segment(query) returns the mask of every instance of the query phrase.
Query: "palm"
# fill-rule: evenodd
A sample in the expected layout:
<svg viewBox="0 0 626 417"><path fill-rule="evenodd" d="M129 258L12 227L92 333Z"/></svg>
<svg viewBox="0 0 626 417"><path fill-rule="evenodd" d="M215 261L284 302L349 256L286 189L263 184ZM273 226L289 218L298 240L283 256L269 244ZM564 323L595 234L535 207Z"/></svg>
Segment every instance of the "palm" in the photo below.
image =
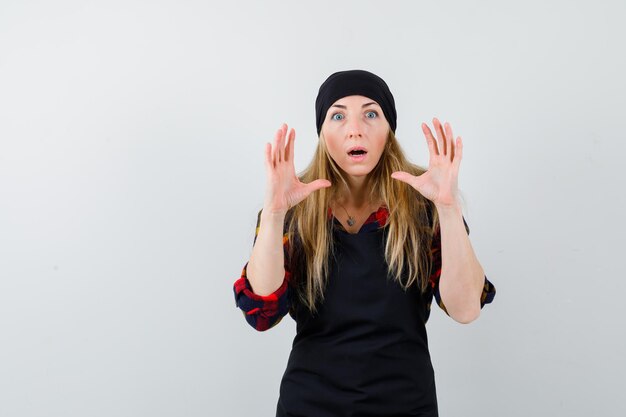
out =
<svg viewBox="0 0 626 417"><path fill-rule="evenodd" d="M451 126L447 122L444 131L438 120L434 117L433 121L437 133L438 141L434 138L430 129L426 124L422 124L423 131L427 139L430 154L428 170L421 175L415 176L403 171L393 172L392 177L407 183L438 206L450 206L455 204L458 191L458 174L462 153L462 146L461 137L457 138L455 146Z"/></svg>
<svg viewBox="0 0 626 417"><path fill-rule="evenodd" d="M273 175L270 173L267 178L268 182L268 188L269 194L275 196L272 200L274 207L285 207L289 208L294 206L306 198L311 192L311 187L304 183L302 183L296 175L292 164L290 169L284 171L278 168Z"/></svg>
<svg viewBox="0 0 626 417"><path fill-rule="evenodd" d="M330 186L332 184L327 180L318 179L307 184L301 182L295 173L294 158L294 150L295 132L292 128L289 135L286 139L287 125L283 124L281 128L277 131L273 148L270 143L266 143L266 159L267 186L266 197L264 207L272 211L280 211L285 212L290 208L296 205L306 198L314 191L321 188Z"/></svg>

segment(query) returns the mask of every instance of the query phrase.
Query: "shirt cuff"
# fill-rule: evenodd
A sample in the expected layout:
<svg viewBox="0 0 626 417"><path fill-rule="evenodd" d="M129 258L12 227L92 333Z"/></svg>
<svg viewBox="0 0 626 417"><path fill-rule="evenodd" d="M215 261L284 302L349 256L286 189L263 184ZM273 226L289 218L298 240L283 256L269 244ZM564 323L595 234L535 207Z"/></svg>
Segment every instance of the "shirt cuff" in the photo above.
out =
<svg viewBox="0 0 626 417"><path fill-rule="evenodd" d="M484 285L483 290L481 296L481 301L480 305L482 310L484 305L492 302L495 297L496 293L496 290L494 285L490 282L486 276L485 275L484 281Z"/></svg>
<svg viewBox="0 0 626 417"><path fill-rule="evenodd" d="M248 262L246 263L242 271L241 276L234 284L234 293L237 307L241 308L247 315L263 312L270 315L275 314L278 306L279 300L286 295L289 279L291 275L289 271L285 270L285 276L280 287L272 293L267 295L261 295L254 293L246 274Z"/></svg>

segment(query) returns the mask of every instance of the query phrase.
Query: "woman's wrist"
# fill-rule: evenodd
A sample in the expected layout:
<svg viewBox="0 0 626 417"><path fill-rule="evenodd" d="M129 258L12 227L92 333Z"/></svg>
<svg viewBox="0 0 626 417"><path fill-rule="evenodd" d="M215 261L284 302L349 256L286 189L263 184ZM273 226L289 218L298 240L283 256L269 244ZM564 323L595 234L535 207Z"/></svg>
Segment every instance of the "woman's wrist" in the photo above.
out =
<svg viewBox="0 0 626 417"><path fill-rule="evenodd" d="M457 215L461 215L462 211L460 206L458 204L448 205L439 205L435 204L435 206L440 217L442 216Z"/></svg>

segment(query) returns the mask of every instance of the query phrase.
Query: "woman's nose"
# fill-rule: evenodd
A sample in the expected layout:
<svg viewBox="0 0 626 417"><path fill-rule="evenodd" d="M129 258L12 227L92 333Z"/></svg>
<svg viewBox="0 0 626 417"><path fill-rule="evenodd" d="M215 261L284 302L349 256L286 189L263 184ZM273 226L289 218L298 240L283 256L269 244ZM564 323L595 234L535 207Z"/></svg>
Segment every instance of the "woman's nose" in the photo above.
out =
<svg viewBox="0 0 626 417"><path fill-rule="evenodd" d="M357 136L361 136L363 132L363 127L361 121L357 118L352 118L348 123L347 127L348 131L348 133L347 131L349 137Z"/></svg>

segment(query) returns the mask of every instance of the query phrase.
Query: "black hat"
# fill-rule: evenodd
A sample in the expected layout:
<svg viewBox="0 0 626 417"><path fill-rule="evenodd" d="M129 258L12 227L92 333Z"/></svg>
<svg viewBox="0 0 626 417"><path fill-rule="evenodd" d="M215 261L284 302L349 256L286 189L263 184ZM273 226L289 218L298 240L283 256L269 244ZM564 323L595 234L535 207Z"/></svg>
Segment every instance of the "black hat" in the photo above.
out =
<svg viewBox="0 0 626 417"><path fill-rule="evenodd" d="M370 72L363 70L350 70L336 72L329 76L320 87L315 105L316 115L317 132L319 136L328 108L337 100L343 97L351 95L363 95L376 101L381 107L386 119L389 123L391 129L395 134L397 114L395 107L395 102L392 94L384 80L378 76Z"/></svg>

